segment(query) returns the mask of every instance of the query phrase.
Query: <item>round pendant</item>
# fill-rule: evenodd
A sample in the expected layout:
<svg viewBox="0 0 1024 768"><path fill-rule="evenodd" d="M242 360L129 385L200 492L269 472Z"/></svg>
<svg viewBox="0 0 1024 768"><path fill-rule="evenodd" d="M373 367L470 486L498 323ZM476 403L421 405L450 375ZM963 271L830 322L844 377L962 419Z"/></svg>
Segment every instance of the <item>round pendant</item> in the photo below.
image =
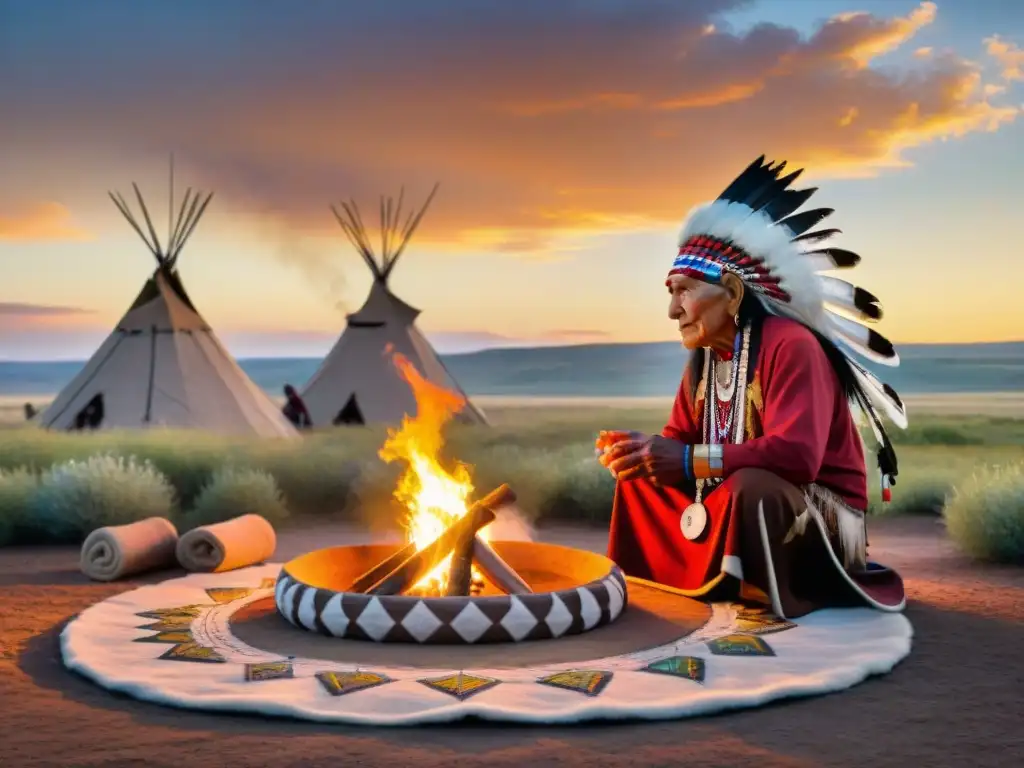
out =
<svg viewBox="0 0 1024 768"><path fill-rule="evenodd" d="M705 530L707 523L707 511L703 504L698 501L689 505L684 511L680 519L680 526L682 534L686 539L692 541L699 537Z"/></svg>

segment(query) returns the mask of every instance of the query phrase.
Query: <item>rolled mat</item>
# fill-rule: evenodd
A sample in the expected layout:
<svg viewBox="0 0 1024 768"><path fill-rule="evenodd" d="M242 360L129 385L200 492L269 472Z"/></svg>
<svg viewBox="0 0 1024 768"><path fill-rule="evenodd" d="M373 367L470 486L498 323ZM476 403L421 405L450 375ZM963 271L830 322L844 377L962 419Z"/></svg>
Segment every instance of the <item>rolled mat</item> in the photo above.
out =
<svg viewBox="0 0 1024 768"><path fill-rule="evenodd" d="M176 546L179 540L176 528L169 520L159 517L151 517L131 524L103 527L92 531L86 538L82 546L80 561L81 570L89 578L99 581L112 581L150 570L174 566Z"/></svg>
<svg viewBox="0 0 1024 768"><path fill-rule="evenodd" d="M185 533L178 541L176 551L179 564L188 571L199 572L223 572L263 562L272 556L276 547L276 535L270 523L260 515L248 514L220 523L198 527Z"/></svg>

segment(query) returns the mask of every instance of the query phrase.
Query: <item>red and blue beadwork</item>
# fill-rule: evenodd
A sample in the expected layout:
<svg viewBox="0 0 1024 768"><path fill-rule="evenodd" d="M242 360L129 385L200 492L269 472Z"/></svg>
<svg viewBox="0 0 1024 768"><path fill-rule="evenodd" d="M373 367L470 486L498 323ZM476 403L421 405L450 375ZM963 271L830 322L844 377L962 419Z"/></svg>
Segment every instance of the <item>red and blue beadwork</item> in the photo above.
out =
<svg viewBox="0 0 1024 768"><path fill-rule="evenodd" d="M688 239L680 248L668 276L682 275L719 285L725 271L731 272L754 289L773 299L788 303L791 299L790 294L781 288L779 278L774 276L762 260L726 241L704 235L698 235Z"/></svg>

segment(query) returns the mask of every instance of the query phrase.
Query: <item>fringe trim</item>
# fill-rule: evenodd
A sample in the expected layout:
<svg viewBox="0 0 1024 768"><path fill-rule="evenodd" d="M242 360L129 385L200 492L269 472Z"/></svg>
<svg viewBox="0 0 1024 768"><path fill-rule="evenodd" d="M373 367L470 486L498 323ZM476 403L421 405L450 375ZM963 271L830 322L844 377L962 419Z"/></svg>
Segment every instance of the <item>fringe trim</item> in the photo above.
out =
<svg viewBox="0 0 1024 768"><path fill-rule="evenodd" d="M832 539L838 543L839 555L844 568L848 571L853 568L864 569L867 563L866 546L867 542L865 517L863 512L852 508L840 497L828 489L816 484L811 484L804 487L804 497L809 510L813 516L820 520Z"/></svg>

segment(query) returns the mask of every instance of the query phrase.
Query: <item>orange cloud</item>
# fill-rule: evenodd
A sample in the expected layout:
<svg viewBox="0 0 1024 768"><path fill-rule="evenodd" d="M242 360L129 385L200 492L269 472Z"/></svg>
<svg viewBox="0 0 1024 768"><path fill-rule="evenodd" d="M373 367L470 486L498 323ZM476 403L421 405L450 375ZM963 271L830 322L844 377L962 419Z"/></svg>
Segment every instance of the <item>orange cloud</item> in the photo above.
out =
<svg viewBox="0 0 1024 768"><path fill-rule="evenodd" d="M280 221L297 236L326 234L343 239L326 205L351 196L375 213L378 196L407 186L406 199L416 203L438 179L442 188L415 240L445 248L559 256L581 236L678 222L691 205L718 192L734 173L762 152L820 176L867 176L909 164L906 151L930 142L998 129L1016 119L1019 107L1001 105L975 65L950 51L921 59L905 72L868 66L880 56L899 49L936 18L936 4L925 2L902 17L882 18L862 13L834 16L808 37L780 24L764 23L739 36L716 24L720 12L740 5L732 0L696 0L684 4L610 0L567 15L548 3L515 3L487 12L470 3L460 15L425 6L415 36L394 22L380 23L370 37L357 24L302 27L302 14L288 18L290 35L272 35L274 50L233 51L243 62L188 81L188 110L163 97L161 74L144 71L161 57L137 61L129 85L103 81L104 91L89 92L77 78L73 98L91 105L73 122L76 142L106 142L138 152L175 148L181 177L217 190L217 205L251 221ZM42 111L12 110L20 122ZM46 125L62 126L52 105ZM168 87L185 88L177 76Z"/></svg>
<svg viewBox="0 0 1024 768"><path fill-rule="evenodd" d="M1024 80L1024 50L1015 44L1003 40L997 34L985 39L986 52L996 60L1002 68L1001 75L1006 81L1017 81Z"/></svg>
<svg viewBox="0 0 1024 768"><path fill-rule="evenodd" d="M79 325L81 317L95 314L94 310L76 307L47 305L17 302L0 302L0 330L20 330L75 326Z"/></svg>
<svg viewBox="0 0 1024 768"><path fill-rule="evenodd" d="M70 212L63 205L53 202L46 202L28 206L13 215L0 215L0 241L17 242L70 241L86 241L92 239L92 235L72 222Z"/></svg>
<svg viewBox="0 0 1024 768"><path fill-rule="evenodd" d="M867 67L875 58L898 49L919 30L933 22L938 14L935 2L923 2L907 16L890 19L879 19L863 12L841 14L830 20L816 35L825 46L832 49L836 58L849 60L861 68Z"/></svg>

